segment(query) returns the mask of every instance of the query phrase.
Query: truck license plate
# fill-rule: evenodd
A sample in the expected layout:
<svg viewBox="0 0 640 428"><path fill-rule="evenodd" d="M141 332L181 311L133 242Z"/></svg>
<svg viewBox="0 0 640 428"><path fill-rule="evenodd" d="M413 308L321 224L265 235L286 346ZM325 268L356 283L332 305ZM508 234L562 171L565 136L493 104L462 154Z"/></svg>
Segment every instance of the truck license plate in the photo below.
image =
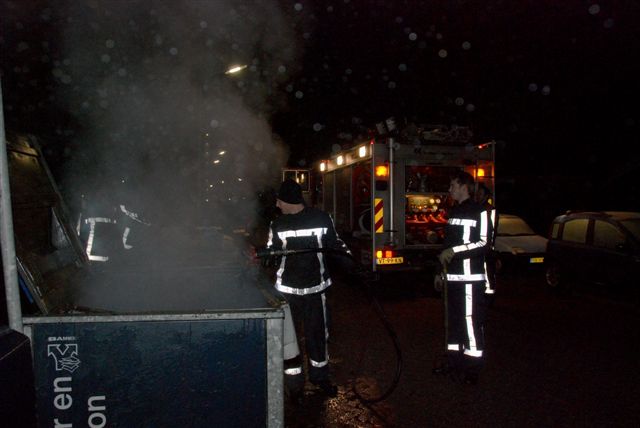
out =
<svg viewBox="0 0 640 428"><path fill-rule="evenodd" d="M377 263L378 265L397 264L401 264L404 262L403 257L392 257L390 258L381 258L377 259Z"/></svg>
<svg viewBox="0 0 640 428"><path fill-rule="evenodd" d="M543 263L544 261L544 257L532 257L534 258L530 258L530 263Z"/></svg>

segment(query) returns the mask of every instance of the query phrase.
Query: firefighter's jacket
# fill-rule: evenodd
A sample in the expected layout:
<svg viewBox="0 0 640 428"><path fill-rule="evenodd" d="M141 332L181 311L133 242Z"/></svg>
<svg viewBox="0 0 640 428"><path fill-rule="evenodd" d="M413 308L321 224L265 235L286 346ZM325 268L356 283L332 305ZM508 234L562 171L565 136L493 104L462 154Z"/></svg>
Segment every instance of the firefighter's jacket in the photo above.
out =
<svg viewBox="0 0 640 428"><path fill-rule="evenodd" d="M88 259L95 262L104 262L124 257L125 252L135 246L135 234L130 231L140 226L147 226L151 225L124 205L112 206L103 206L98 204L79 216L78 233L81 239L85 244L85 249ZM87 216L83 219L83 214Z"/></svg>
<svg viewBox="0 0 640 428"><path fill-rule="evenodd" d="M497 229L499 220L499 216L495 207L489 202L487 201L482 204L483 208L488 214L490 222L490 228L491 232L488 236L488 240L487 249L485 253L485 257L486 261L485 266L485 273L487 274L485 294L495 294L495 266L497 258L495 247L495 242L497 235Z"/></svg>
<svg viewBox="0 0 640 428"><path fill-rule="evenodd" d="M282 215L271 222L267 247L274 250L333 249L350 253L347 247L339 237L335 229L333 221L327 213L311 207L305 207L301 212L294 214ZM321 292L331 285L331 279L328 268L326 252L317 251L286 255L281 258L276 274L276 281L275 288L281 292L287 294L304 295Z"/></svg>
<svg viewBox="0 0 640 428"><path fill-rule="evenodd" d="M447 281L484 282L486 278L484 263L485 252L490 245L489 240L493 233L490 213L482 206L470 199L468 199L450 209L445 232L444 247L453 249L455 255L447 267Z"/></svg>

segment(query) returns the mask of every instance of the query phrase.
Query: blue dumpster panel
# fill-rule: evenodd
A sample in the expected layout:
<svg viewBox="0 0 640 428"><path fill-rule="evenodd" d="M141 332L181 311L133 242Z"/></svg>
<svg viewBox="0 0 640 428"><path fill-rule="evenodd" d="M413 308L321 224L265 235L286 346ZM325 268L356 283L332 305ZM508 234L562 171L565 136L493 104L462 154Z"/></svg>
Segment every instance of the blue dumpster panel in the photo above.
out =
<svg viewBox="0 0 640 428"><path fill-rule="evenodd" d="M150 427L266 427L267 383L265 319L223 319L223 320L94 322L45 323L33 325L33 343L37 401L38 425L44 427L66 424L70 426Z"/></svg>

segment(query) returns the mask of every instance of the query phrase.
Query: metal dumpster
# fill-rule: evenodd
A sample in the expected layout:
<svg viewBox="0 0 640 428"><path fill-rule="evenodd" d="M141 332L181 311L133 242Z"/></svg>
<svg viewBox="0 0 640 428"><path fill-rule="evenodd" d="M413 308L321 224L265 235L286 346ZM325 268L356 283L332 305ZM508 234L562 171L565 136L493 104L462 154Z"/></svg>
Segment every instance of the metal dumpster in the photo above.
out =
<svg viewBox="0 0 640 428"><path fill-rule="evenodd" d="M282 342L283 318L282 301L238 270L199 267L137 273L110 272L99 277L113 294L118 294L142 278L155 285L155 293L167 287L181 285L187 289L154 302L160 310L128 311L134 307L141 308L138 299L125 300L123 307L113 308L120 303L111 301L112 307L95 312L60 316L36 316L24 318L25 333L32 341L38 426L141 427L283 427ZM210 283L208 295L197 293L205 287L192 287L197 281Z"/></svg>
<svg viewBox="0 0 640 428"><path fill-rule="evenodd" d="M14 138L8 149L11 178L17 266L22 290L35 304L21 322L31 343L38 427L283 427L283 298L277 293L259 268L251 263L244 254L243 241L223 227L195 227L168 223L150 226L141 240L116 263L89 263L66 208L34 138L23 136Z"/></svg>

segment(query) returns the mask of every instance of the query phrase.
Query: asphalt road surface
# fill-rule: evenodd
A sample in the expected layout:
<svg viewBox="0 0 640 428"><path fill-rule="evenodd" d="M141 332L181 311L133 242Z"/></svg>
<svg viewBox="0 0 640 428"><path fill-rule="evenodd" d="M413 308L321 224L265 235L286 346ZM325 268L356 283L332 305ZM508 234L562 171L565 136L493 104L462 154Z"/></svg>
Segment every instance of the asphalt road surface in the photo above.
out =
<svg viewBox="0 0 640 428"><path fill-rule="evenodd" d="M430 372L443 353L443 301L428 283L419 284L412 275L372 288L397 336L402 356L400 376L395 384L398 365L394 345L365 290L342 279L335 283L329 296L332 312L330 353L332 375L340 389L336 398L326 398L308 387L303 402L295 405L287 403L285 411L287 427L600 427L640 427L640 307L637 302L593 287L560 293L550 293L539 275L512 275L501 278L497 295L490 310L485 335L487 344L486 363L477 386L469 386ZM386 393L390 393L383 401L377 401Z"/></svg>

